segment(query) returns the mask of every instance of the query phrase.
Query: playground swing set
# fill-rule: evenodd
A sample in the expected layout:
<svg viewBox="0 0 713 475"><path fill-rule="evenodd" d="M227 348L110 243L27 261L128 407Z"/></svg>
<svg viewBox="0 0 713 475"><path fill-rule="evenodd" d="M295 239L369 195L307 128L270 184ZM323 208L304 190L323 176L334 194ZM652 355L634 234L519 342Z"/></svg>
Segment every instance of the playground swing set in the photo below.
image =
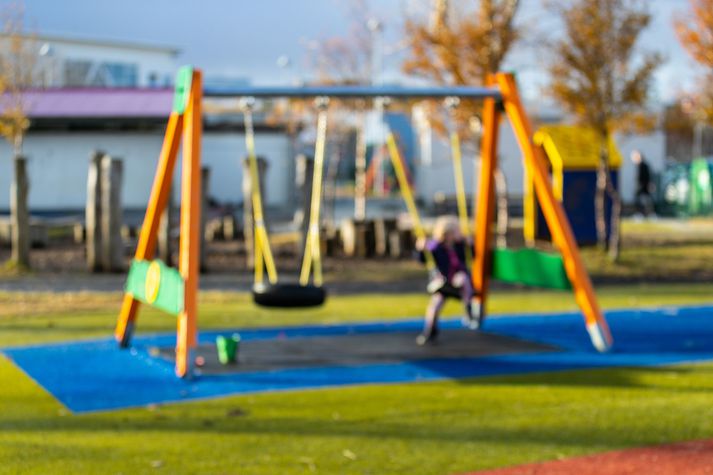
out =
<svg viewBox="0 0 713 475"><path fill-rule="evenodd" d="M135 255L128 274L122 306L114 335L122 349L130 345L140 304L147 304L177 316L176 375L189 378L192 374L197 335L201 193L200 172L203 97L242 98L250 174L256 257L253 299L258 305L287 307L320 305L327 295L322 286L319 229L322 173L326 138L328 98L367 99L441 98L456 104L455 98L483 101L481 165L476 211L472 227L468 223L458 133L452 130L450 136L460 224L464 235L473 235L472 276L481 316L485 315L490 278L529 285L573 290L593 346L599 351L609 351L613 342L607 323L599 307L570 226L561 204L555 197L543 151L532 143L533 130L522 105L513 74L494 74L488 87L456 87L410 88L375 86L259 87L203 90L201 70L185 67L178 72L173 108L170 115ZM318 119L311 209L302 268L298 284L279 282L264 221L256 161L252 109L254 99L275 97L317 99ZM556 247L562 255L556 255L529 248L516 250L502 248L492 249L495 192L494 174L497 167L497 146L499 127L503 113L509 118L521 149L526 173L533 181L536 196ZM181 140L183 141L179 262L178 270L154 258L160 217L166 205ZM401 192L413 222L415 235L419 238L426 238L394 133L390 131L385 139ZM434 256L425 253L428 270L435 269ZM268 283L264 283L264 269L267 270Z"/></svg>

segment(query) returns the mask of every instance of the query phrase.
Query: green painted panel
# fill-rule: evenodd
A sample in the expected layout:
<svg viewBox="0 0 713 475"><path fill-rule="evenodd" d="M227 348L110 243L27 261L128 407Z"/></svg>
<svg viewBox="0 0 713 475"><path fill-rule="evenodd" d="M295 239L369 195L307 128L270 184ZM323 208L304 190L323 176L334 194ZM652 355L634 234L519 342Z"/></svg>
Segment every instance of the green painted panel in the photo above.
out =
<svg viewBox="0 0 713 475"><path fill-rule="evenodd" d="M126 293L131 294L135 299L176 316L183 310L184 296L184 281L180 274L177 270L166 265L160 260L149 261L135 260L131 264L125 288Z"/></svg>
<svg viewBox="0 0 713 475"><path fill-rule="evenodd" d="M571 288L571 284L566 274L562 257L558 254L548 253L534 249L525 248L516 250L502 248L493 250L493 270L492 275L494 279L506 282L541 287L567 290Z"/></svg>
<svg viewBox="0 0 713 475"><path fill-rule="evenodd" d="M713 210L713 184L711 178L711 164L705 159L696 159L691 162L690 169L690 173L689 210L689 214L694 216L699 215L709 215Z"/></svg>
<svg viewBox="0 0 713 475"><path fill-rule="evenodd" d="M179 114L183 114L187 106L188 100L190 93L192 83L193 71L193 66L184 66L179 69L177 74L175 88L173 108L173 111Z"/></svg>

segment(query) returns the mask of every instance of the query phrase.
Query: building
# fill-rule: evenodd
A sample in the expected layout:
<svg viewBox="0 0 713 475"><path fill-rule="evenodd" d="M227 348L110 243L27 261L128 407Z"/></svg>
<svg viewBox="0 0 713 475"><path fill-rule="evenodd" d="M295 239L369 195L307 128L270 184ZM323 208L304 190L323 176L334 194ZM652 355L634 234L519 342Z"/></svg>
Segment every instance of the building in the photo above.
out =
<svg viewBox="0 0 713 475"><path fill-rule="evenodd" d="M85 205L89 157L93 150L102 150L124 161L123 203L126 209L143 209L146 205L173 99L173 89L50 89L30 92L26 95L32 125L25 139L24 152L28 159L28 171L30 182L29 204L32 214L81 213ZM241 161L246 155L243 127L239 120L213 118L206 121L203 145L203 164L213 170L209 185L209 196L222 203L242 203L242 172ZM268 160L265 201L268 206L279 206L291 200L291 139L284 127L263 125L258 121L256 143L258 153ZM9 190L12 175L9 144L3 143L0 147L0 190ZM9 192L0 193L0 210L7 211L9 207Z"/></svg>
<svg viewBox="0 0 713 475"><path fill-rule="evenodd" d="M41 87L110 87L133 88L168 87L172 85L177 65L176 61L180 52L177 48L126 42L86 39L50 35L26 36L30 49L37 53L37 85Z"/></svg>
<svg viewBox="0 0 713 475"><path fill-rule="evenodd" d="M418 195L424 202L431 203L437 195L449 197L455 196L455 189L449 141L431 128L427 120L415 111L413 123L417 131L418 151L416 174L416 187ZM665 167L665 138L662 130L656 130L648 134L617 135L615 139L620 151L625 159L620 170L619 187L623 202L627 204L633 203L635 198L636 168L628 158L631 152L636 149L642 151L653 171L660 172ZM522 199L524 186L524 173L521 153L513 131L508 121L501 122L498 146L499 164L505 176L510 200L515 205ZM462 141L462 152L466 193L471 196L476 186L479 164L476 144ZM560 111L540 109L526 106L533 122L541 124L562 122L566 120Z"/></svg>
<svg viewBox="0 0 713 475"><path fill-rule="evenodd" d="M173 98L173 79L178 68L176 48L121 42L78 39L44 35L31 39L32 48L37 50L39 71L38 88L25 93L24 100L31 125L24 142L23 151L27 158L30 183L29 204L32 214L82 214L85 206L89 157L94 150L100 150L122 159L124 164L123 203L126 210L145 209ZM209 194L219 203L242 203L242 160L246 155L243 126L240 115L216 114L206 118L203 148L203 164L212 169ZM269 164L266 179L266 205L279 207L291 201L293 168L288 158L292 153L292 140L285 127L264 125L259 114L256 118L256 143L259 154L267 159ZM4 140L0 145L0 214L9 211L9 190L12 177L11 148ZM244 86L244 79L230 79L232 85L236 80ZM219 77L221 85L227 79Z"/></svg>

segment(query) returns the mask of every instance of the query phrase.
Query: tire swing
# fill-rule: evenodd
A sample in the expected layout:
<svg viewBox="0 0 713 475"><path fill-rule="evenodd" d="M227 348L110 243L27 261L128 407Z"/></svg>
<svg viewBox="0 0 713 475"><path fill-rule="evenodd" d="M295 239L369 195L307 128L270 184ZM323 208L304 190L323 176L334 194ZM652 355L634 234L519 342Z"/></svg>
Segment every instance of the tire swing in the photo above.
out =
<svg viewBox="0 0 713 475"><path fill-rule="evenodd" d="M322 305L326 299L326 291L322 286L322 276L320 242L320 212L323 170L326 140L327 116L327 99L321 98L317 101L318 110L317 133L315 144L315 157L310 208L309 226L305 241L305 250L298 283L279 283L278 277L265 224L255 148L254 131L252 112L254 101L250 97L243 102L246 147L248 154L253 215L255 264L254 269L254 282L252 293L254 304L265 307L313 307ZM264 270L267 270L268 282L264 282ZM313 272L313 283L308 282Z"/></svg>

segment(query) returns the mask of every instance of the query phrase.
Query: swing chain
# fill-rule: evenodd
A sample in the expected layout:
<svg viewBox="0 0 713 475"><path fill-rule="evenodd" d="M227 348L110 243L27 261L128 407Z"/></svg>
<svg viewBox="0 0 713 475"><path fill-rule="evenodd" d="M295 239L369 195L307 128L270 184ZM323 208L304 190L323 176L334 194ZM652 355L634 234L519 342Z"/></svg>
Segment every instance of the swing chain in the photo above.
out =
<svg viewBox="0 0 713 475"><path fill-rule="evenodd" d="M447 109L451 112L452 112L459 106L461 101L459 97L455 96L449 96L444 99L444 104Z"/></svg>
<svg viewBox="0 0 713 475"><path fill-rule="evenodd" d="M382 112L387 109L391 105L392 101L391 97L385 96L379 96L374 99L374 104L377 110L377 111Z"/></svg>
<svg viewBox="0 0 713 475"><path fill-rule="evenodd" d="M239 99L238 106L242 111L248 112L252 112L256 104L256 101L255 97L250 96L246 96Z"/></svg>
<svg viewBox="0 0 713 475"><path fill-rule="evenodd" d="M315 97L314 103L318 110L322 111L328 108L330 100L329 97L325 96L320 96L316 98Z"/></svg>

